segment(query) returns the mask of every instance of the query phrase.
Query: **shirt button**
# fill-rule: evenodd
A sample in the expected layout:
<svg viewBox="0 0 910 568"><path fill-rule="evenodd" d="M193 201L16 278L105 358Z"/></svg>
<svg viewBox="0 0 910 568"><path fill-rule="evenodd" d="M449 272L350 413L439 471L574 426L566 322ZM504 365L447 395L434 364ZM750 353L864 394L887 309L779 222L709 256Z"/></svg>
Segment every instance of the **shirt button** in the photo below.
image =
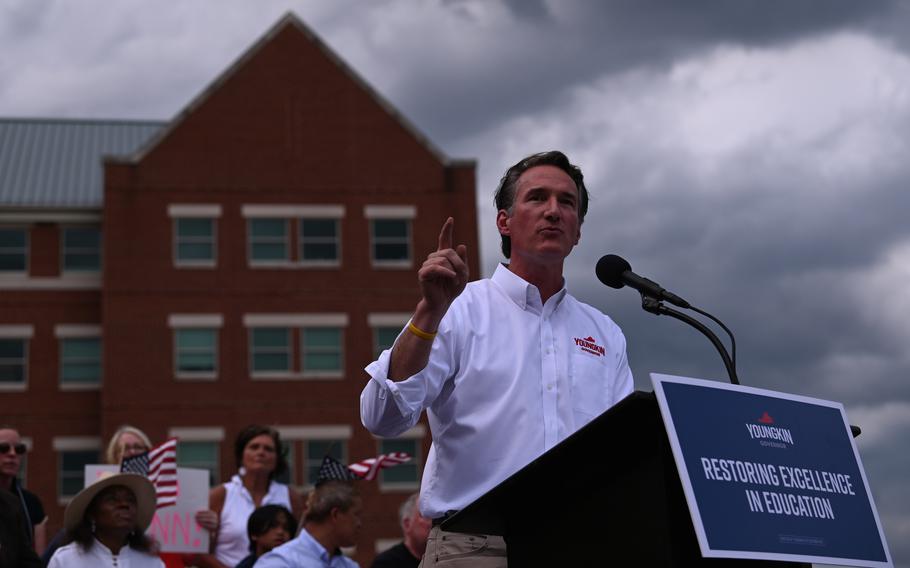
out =
<svg viewBox="0 0 910 568"><path fill-rule="evenodd" d="M548 384L547 386L547 390L550 391L552 390L553 386L552 384Z"/></svg>

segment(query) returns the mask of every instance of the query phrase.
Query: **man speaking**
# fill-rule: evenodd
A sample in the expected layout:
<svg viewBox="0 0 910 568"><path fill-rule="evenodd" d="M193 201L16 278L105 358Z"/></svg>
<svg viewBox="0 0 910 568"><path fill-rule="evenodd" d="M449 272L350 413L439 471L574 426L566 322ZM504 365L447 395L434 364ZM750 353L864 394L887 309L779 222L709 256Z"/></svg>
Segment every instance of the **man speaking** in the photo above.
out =
<svg viewBox="0 0 910 568"><path fill-rule="evenodd" d="M445 532L437 525L448 516L464 507L632 392L632 376L627 362L625 338L616 324L599 310L578 301L565 290L563 263L577 243L589 200L582 173L562 152L553 151L531 155L511 167L502 178L495 197L503 253L511 263L498 265L493 277L468 284L467 249L453 243L454 221L450 217L441 228L437 250L429 255L417 273L421 297L409 323L392 347L366 368L371 378L361 395L361 421L375 435L394 437L415 425L426 408L433 440L422 479L420 503L421 514L434 521L421 566L506 566L505 545L501 537Z"/></svg>

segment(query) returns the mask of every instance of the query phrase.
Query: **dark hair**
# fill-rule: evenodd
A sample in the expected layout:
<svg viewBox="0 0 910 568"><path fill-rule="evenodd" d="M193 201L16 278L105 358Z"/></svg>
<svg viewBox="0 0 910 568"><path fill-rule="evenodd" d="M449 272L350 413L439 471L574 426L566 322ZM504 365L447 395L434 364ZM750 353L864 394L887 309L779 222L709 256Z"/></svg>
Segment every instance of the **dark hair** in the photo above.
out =
<svg viewBox="0 0 910 568"><path fill-rule="evenodd" d="M313 522L320 523L328 520L333 509L338 509L343 512L348 511L352 506L359 495L351 482L336 480L330 480L322 483L314 489L308 500L308 508L305 515L305 522Z"/></svg>
<svg viewBox="0 0 910 568"><path fill-rule="evenodd" d="M511 214L515 199L517 182L524 172L536 166L549 165L554 166L562 170L574 181L579 193L579 202L578 211L579 225L583 223L588 207L588 193L583 180L583 175L580 168L570 162L566 155L559 151L548 151L534 154L524 158L509 168L501 179L494 196L494 200L497 210L504 210ZM501 247L505 258L511 258L511 238L501 234Z"/></svg>
<svg viewBox="0 0 910 568"><path fill-rule="evenodd" d="M83 516L78 525L66 533L63 544L68 544L75 541L83 550L88 551L93 545L95 538L89 516L93 513L99 502L99 498L112 488L125 486L113 485L97 493L85 510ZM157 552L154 542L141 530L137 527L127 535L126 542L133 550L149 554L153 554Z"/></svg>
<svg viewBox="0 0 910 568"><path fill-rule="evenodd" d="M282 519L287 526L289 534L293 537L297 527L297 521L292 512L283 506L274 504L260 506L252 513L248 519L247 526L247 531L250 544L250 552L256 553L256 544L253 539L254 536L260 536L282 523Z"/></svg>
<svg viewBox="0 0 910 568"><path fill-rule="evenodd" d="M275 445L276 453L276 464L275 469L269 474L269 479L273 479L284 474L288 469L288 465L286 457L286 449L281 442L279 432L271 427L254 424L247 427L238 434L235 443L235 457L238 470L242 465L242 460L244 451L248 443L253 439L262 435L267 435L271 437Z"/></svg>

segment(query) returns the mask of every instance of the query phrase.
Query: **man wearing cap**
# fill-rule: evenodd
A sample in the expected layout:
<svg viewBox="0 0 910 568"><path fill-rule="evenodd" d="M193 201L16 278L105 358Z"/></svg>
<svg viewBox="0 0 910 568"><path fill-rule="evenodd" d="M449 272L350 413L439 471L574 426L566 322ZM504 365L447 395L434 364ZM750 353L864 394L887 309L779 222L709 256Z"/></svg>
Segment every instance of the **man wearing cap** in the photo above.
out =
<svg viewBox="0 0 910 568"><path fill-rule="evenodd" d="M365 369L371 377L361 395L361 422L376 435L394 437L416 424L425 408L434 440L424 470L420 501L421 513L434 521L421 566L505 566L505 545L500 537L442 532L438 524L454 511L460 510L630 393L633 386L623 334L611 319L596 309L578 301L565 290L563 263L580 238L580 227L587 209L588 196L580 169L563 154L555 151L531 155L511 167L504 175L495 196L503 253L511 262L498 266L492 278L469 283L466 246L454 246L452 217L443 224L436 251L430 254L417 273L421 296L412 318L393 346Z"/></svg>
<svg viewBox="0 0 910 568"><path fill-rule="evenodd" d="M341 548L355 545L361 526L362 500L350 481L331 479L318 484L309 496L303 526L297 537L272 550L258 559L255 568L359 568L358 564L342 554Z"/></svg>

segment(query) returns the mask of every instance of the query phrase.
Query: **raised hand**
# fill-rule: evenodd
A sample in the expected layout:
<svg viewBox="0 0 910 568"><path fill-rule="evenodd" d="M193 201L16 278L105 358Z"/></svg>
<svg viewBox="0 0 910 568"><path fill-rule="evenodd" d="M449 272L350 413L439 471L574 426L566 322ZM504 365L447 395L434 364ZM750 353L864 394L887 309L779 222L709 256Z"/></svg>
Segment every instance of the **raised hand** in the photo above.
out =
<svg viewBox="0 0 910 568"><path fill-rule="evenodd" d="M418 279L421 292L427 308L437 313L444 312L455 298L464 290L469 278L469 273L466 246L462 243L453 248L454 219L450 216L444 224L439 234L437 250L429 254L418 272Z"/></svg>

